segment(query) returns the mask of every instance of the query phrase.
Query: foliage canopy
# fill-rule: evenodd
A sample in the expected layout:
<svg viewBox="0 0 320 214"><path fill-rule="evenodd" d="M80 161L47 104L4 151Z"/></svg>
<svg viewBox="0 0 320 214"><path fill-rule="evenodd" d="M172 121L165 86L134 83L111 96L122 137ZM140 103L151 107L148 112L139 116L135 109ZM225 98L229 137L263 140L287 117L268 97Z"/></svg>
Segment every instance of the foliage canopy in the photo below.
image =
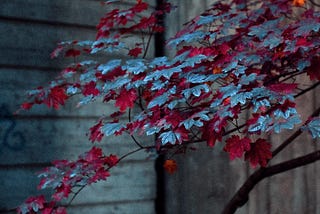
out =
<svg viewBox="0 0 320 214"><path fill-rule="evenodd" d="M110 175L109 170L125 157L104 154L98 144L108 136L129 134L138 149L134 151L128 151L128 155L134 152L154 148L160 153L188 149L192 144L206 141L207 145L213 147L217 141L225 143L224 150L229 153L231 159L244 158L254 167L258 166L265 167L277 152L272 152L272 143L264 136L271 133L278 133L299 126L300 132L309 132L313 138L320 137L320 119L317 112L306 121L302 121L296 109L296 98L319 85L320 75L318 69L320 64L319 45L320 13L306 6L304 1L271 0L259 1L235 0L231 1L217 1L204 12L190 21L172 38L168 40L166 44L172 55L152 58L148 54L151 38L154 34L163 32L164 28L159 22L159 17L175 8L168 2L150 13L150 5L142 1L137 1L130 7L122 10L114 9L103 16L97 26L97 35L94 41L71 41L61 42L52 54L53 58L60 56L76 58L76 62L70 65L62 71L58 78L45 87L40 87L29 92L29 101L22 104L22 109L29 109L36 104L43 104L58 109L71 97L75 96L79 98L78 107L95 101L114 104L116 110L111 115L103 116L90 129L89 139L93 144L92 149L81 155L74 161L56 161L41 173L40 189L49 188L55 189L51 201L46 201L44 196L31 197L18 209L19 213L66 213L65 207L59 203L68 197L72 200L86 185L105 179ZM105 53L112 53L115 57L106 61L80 60L79 56L93 55L97 57ZM136 140L135 135L153 135L157 137L154 145L146 145ZM171 174L177 167L174 160L168 160L164 166ZM296 77L308 75L312 85L306 85ZM117 1L107 1L103 4L117 4ZM245 113L250 115L248 120L242 119ZM123 53L127 55L127 59L120 57ZM139 111L131 111L136 105ZM140 40L133 39L140 34Z"/></svg>

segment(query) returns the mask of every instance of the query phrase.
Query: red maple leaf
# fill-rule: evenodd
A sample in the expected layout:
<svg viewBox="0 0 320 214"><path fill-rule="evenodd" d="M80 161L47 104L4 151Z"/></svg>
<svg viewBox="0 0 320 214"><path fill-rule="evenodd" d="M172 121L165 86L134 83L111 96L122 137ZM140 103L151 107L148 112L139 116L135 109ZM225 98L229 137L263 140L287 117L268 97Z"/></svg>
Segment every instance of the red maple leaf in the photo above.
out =
<svg viewBox="0 0 320 214"><path fill-rule="evenodd" d="M98 159L100 159L101 156L102 158L103 153L101 148L96 147L92 147L88 152L86 152L84 157L85 161L90 162L92 162Z"/></svg>
<svg viewBox="0 0 320 214"><path fill-rule="evenodd" d="M28 102L24 102L26 103L22 103L21 108L25 110L27 110L31 109L34 103Z"/></svg>
<svg viewBox="0 0 320 214"><path fill-rule="evenodd" d="M320 80L320 74L319 70L320 64L320 57L313 57L311 61L311 66L307 68L307 73L310 77L311 80Z"/></svg>
<svg viewBox="0 0 320 214"><path fill-rule="evenodd" d="M136 90L132 89L128 91L126 89L122 89L119 95L116 100L115 106L119 107L119 109L122 113L123 112L128 108L132 108L134 105L134 101L136 100L137 96Z"/></svg>
<svg viewBox="0 0 320 214"><path fill-rule="evenodd" d="M102 72L97 72L95 75L97 78L103 81L111 81L115 79L115 78L119 76L124 76L122 75L126 74L126 71L121 68L121 66L120 66L118 67L117 67L111 71L110 71L105 74L100 73Z"/></svg>
<svg viewBox="0 0 320 214"><path fill-rule="evenodd" d="M177 169L177 164L175 160L169 159L167 160L165 160L165 162L163 166L166 171L170 174L173 174Z"/></svg>
<svg viewBox="0 0 320 214"><path fill-rule="evenodd" d="M105 158L105 163L110 167L112 167L116 165L119 161L118 157L115 155L112 154L106 157Z"/></svg>
<svg viewBox="0 0 320 214"><path fill-rule="evenodd" d="M90 82L85 85L84 86L82 93L84 96L88 96L91 95L96 96L100 94L100 92L96 87L96 83L93 81Z"/></svg>
<svg viewBox="0 0 320 214"><path fill-rule="evenodd" d="M226 140L226 144L224 148L224 151L228 152L230 157L230 160L232 160L236 158L240 158L242 157L244 152L250 150L250 146L251 140L247 137L245 137L241 139L240 138L238 135L232 135L231 137Z"/></svg>
<svg viewBox="0 0 320 214"><path fill-rule="evenodd" d="M250 163L252 167L256 167L258 164L263 167L266 167L268 162L268 160L272 158L272 152L270 151L271 147L271 144L269 143L264 139L259 138L255 143L251 143L251 149L245 153L245 160L249 160Z"/></svg>
<svg viewBox="0 0 320 214"><path fill-rule="evenodd" d="M106 180L110 175L109 171L108 171L103 168L98 168L100 169L97 169L95 174L90 178L88 182L89 184L94 183L100 180Z"/></svg>
<svg viewBox="0 0 320 214"><path fill-rule="evenodd" d="M138 47L131 49L128 54L130 56L136 57L140 54L142 53L142 48Z"/></svg>
<svg viewBox="0 0 320 214"><path fill-rule="evenodd" d="M70 49L66 51L65 56L66 57L75 57L80 55L81 53L81 51L76 49Z"/></svg>
<svg viewBox="0 0 320 214"><path fill-rule="evenodd" d="M274 84L268 87L271 90L278 93L283 94L289 94L291 93L297 88L298 84L294 83L277 83L279 84Z"/></svg>
<svg viewBox="0 0 320 214"><path fill-rule="evenodd" d="M140 0L136 2L138 3L134 5L135 6L131 8L132 12L135 13L139 13L143 11L148 9L148 4Z"/></svg>
<svg viewBox="0 0 320 214"><path fill-rule="evenodd" d="M56 201L60 201L64 198L67 198L71 192L71 186L69 185L65 185L67 184L62 183L60 186L55 189L56 191L52 196L52 198Z"/></svg>
<svg viewBox="0 0 320 214"><path fill-rule="evenodd" d="M59 109L59 105L64 105L65 101L68 97L66 94L65 89L61 87L57 86L56 86L52 88L51 88L46 100L44 100L44 102L48 107L52 107L56 109Z"/></svg>
<svg viewBox="0 0 320 214"><path fill-rule="evenodd" d="M103 139L101 138L105 135L101 132L101 128L103 125L102 121L100 119L99 123L90 128L90 137L89 139L92 143L96 141L100 142Z"/></svg>

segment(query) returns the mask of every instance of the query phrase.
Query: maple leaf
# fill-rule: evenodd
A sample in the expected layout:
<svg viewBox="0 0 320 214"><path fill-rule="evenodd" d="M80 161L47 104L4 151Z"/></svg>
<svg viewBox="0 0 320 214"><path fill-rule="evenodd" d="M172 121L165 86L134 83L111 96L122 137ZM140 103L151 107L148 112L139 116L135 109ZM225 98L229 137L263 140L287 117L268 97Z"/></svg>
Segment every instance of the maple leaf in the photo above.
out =
<svg viewBox="0 0 320 214"><path fill-rule="evenodd" d="M84 158L86 161L91 162L96 160L100 158L103 154L102 149L97 147L92 147L89 151L84 154Z"/></svg>
<svg viewBox="0 0 320 214"><path fill-rule="evenodd" d="M70 49L66 51L65 56L66 57L75 57L80 55L81 53L81 51L76 49Z"/></svg>
<svg viewBox="0 0 320 214"><path fill-rule="evenodd" d="M137 47L132 49L131 49L128 54L129 56L138 57L138 55L142 53L142 48Z"/></svg>
<svg viewBox="0 0 320 214"><path fill-rule="evenodd" d="M55 109L59 109L59 105L64 105L65 101L68 97L66 93L65 89L59 86L54 86L56 87L51 88L47 98L44 102L48 107L53 107Z"/></svg>
<svg viewBox="0 0 320 214"><path fill-rule="evenodd" d="M21 108L25 110L27 110L31 109L34 103L28 102L24 102L26 103L22 103Z"/></svg>
<svg viewBox="0 0 320 214"><path fill-rule="evenodd" d="M98 168L100 169L97 169L94 175L90 178L88 182L89 184L94 183L100 180L106 180L110 175L109 171L108 171L103 168Z"/></svg>
<svg viewBox="0 0 320 214"><path fill-rule="evenodd" d="M137 4L133 5L135 6L130 9L134 12L132 13L140 13L145 10L147 10L149 5L141 0L137 0Z"/></svg>
<svg viewBox="0 0 320 214"><path fill-rule="evenodd" d="M249 151L251 147L250 146L251 140L247 137L245 137L241 139L240 138L238 135L232 135L231 137L226 140L226 144L224 148L224 151L228 152L230 157L230 160L232 160L236 158L240 158L242 157L244 152L247 151Z"/></svg>
<svg viewBox="0 0 320 214"><path fill-rule="evenodd" d="M105 163L110 167L112 167L116 165L119 161L118 157L115 155L112 154L106 157L105 158Z"/></svg>
<svg viewBox="0 0 320 214"><path fill-rule="evenodd" d="M62 183L60 186L55 189L56 191L52 196L52 198L56 201L61 201L63 197L64 198L67 198L71 192L71 186L69 185L65 185L67 184Z"/></svg>
<svg viewBox="0 0 320 214"><path fill-rule="evenodd" d="M102 121L100 119L99 123L90 128L90 136L89 140L93 143L95 141L101 142L99 141L101 141L103 136L104 136L104 134L101 130L101 129L103 125Z"/></svg>
<svg viewBox="0 0 320 214"><path fill-rule="evenodd" d="M84 96L88 96L91 95L96 96L100 94L100 92L96 87L96 83L93 81L91 81L85 85L84 86L82 93Z"/></svg>
<svg viewBox="0 0 320 214"><path fill-rule="evenodd" d="M132 89L128 91L126 89L122 89L119 95L116 100L115 106L119 107L119 109L122 113L123 112L128 108L132 108L134 105L134 101L136 100L137 96L136 90Z"/></svg>
<svg viewBox="0 0 320 214"><path fill-rule="evenodd" d="M289 94L291 93L297 88L298 84L294 83L279 83L277 84L272 84L271 86L267 87L271 90L281 94Z"/></svg>
<svg viewBox="0 0 320 214"><path fill-rule="evenodd" d="M251 149L245 153L245 160L249 160L251 166L255 168L258 164L262 167L266 167L268 162L268 160L272 158L272 153L270 149L271 149L271 144L269 143L264 139L259 138L256 142L252 143L251 144Z"/></svg>
<svg viewBox="0 0 320 214"><path fill-rule="evenodd" d="M307 73L309 76L311 81L312 80L320 80L320 74L319 70L320 64L320 58L319 56L317 57L313 57L311 61L311 66L307 68Z"/></svg>
<svg viewBox="0 0 320 214"><path fill-rule="evenodd" d="M173 174L177 169L177 165L176 161L171 159L167 159L166 161L165 159L165 162L163 166L166 171L170 174Z"/></svg>

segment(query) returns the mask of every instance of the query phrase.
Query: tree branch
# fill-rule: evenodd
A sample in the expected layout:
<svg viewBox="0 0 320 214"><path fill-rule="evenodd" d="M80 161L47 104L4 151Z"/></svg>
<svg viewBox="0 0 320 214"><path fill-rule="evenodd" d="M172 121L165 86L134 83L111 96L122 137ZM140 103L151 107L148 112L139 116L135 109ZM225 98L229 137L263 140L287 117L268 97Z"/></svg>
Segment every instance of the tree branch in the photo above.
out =
<svg viewBox="0 0 320 214"><path fill-rule="evenodd" d="M249 177L232 198L225 207L222 213L225 214L230 214L235 213L236 210L247 202L249 198L249 194L254 187L258 183L265 178L270 177L277 174L291 170L314 162L320 160L320 150L300 157L287 161L265 168L260 168Z"/></svg>

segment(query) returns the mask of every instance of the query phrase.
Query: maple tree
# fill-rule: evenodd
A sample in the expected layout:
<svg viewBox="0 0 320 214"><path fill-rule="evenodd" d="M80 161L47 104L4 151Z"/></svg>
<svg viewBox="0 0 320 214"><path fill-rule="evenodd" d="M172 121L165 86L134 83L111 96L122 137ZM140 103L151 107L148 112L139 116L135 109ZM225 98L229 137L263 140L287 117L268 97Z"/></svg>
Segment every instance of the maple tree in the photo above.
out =
<svg viewBox="0 0 320 214"><path fill-rule="evenodd" d="M71 41L61 42L51 55L54 58L59 56L74 57L76 61L63 70L58 78L45 87L40 87L29 92L29 101L22 104L21 108L26 110L37 104L43 104L58 109L71 97L79 97L78 107L100 100L104 103L112 103L116 110L108 116L102 116L90 129L89 140L94 144L91 149L73 161L66 160L56 161L40 174L41 179L39 189L52 188L54 192L51 200L46 200L44 196L30 197L18 209L18 213L67 213L66 208L84 187L101 180L106 180L110 175L110 169L127 156L139 151L155 148L159 154L170 154L189 149L194 144L204 142L210 147L214 147L217 142L225 143L224 150L229 153L230 159L243 158L254 168L259 167L248 179L225 207L224 213L233 213L248 200L248 194L257 183L266 177L320 160L320 151L316 151L299 158L270 166L270 161L304 132L309 132L314 139L320 137L320 108L313 112L306 121L302 121L296 109L296 99L319 85L320 73L317 69L320 63L319 45L320 13L307 5L304 0L272 0L260 1L235 0L231 1L217 1L201 14L188 22L175 36L166 42L167 48L175 54L171 57L164 56L152 58L147 58L152 35L165 31L158 18L175 8L168 1L151 12L147 2L137 1L131 7L124 9L114 9L103 16L97 26L97 33L95 41ZM112 154L106 155L99 146L99 142L112 135L118 136L128 133L138 148L121 157ZM91 60L77 61L79 55L95 55L105 53L126 53L130 59L115 58L102 62ZM292 130L292 135L275 149L265 134L280 133L284 130ZM156 139L153 145L146 145L136 139L135 135L155 135ZM164 167L170 174L179 168L173 156L165 161ZM140 32L141 40L132 44L130 39L136 32ZM310 85L299 81L298 76L309 76ZM66 205L60 202L69 198L70 202ZM117 1L112 0L103 2L108 5ZM243 116L246 113L250 115L246 121ZM132 112L133 106L141 110Z"/></svg>

